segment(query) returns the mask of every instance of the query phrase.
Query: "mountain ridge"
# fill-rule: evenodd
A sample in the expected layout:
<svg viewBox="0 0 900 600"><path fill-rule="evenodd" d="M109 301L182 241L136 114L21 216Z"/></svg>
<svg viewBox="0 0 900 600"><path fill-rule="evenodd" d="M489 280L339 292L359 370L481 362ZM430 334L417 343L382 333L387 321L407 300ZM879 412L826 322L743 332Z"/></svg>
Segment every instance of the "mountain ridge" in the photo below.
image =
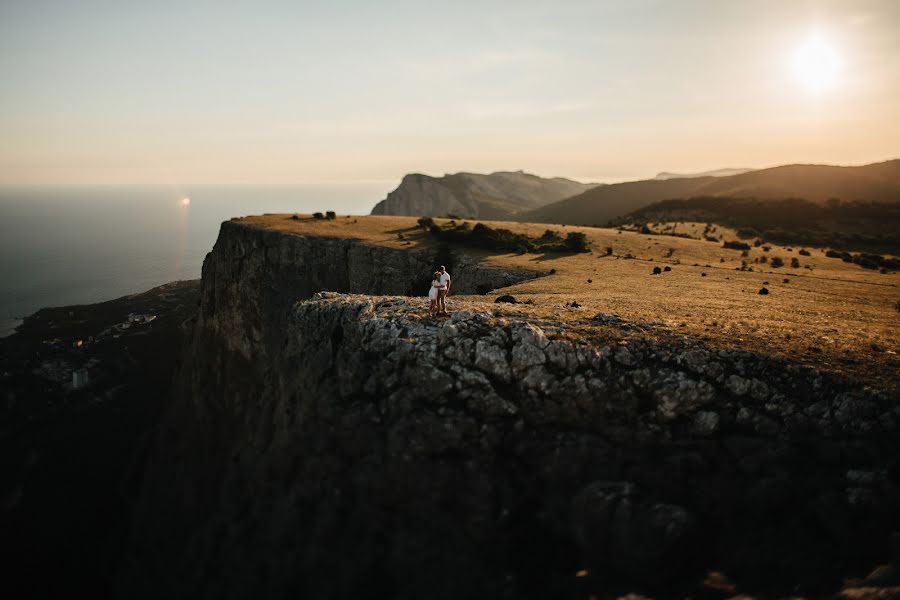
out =
<svg viewBox="0 0 900 600"><path fill-rule="evenodd" d="M453 214L467 218L505 219L522 212L584 192L599 184L585 184L560 177L546 178L520 171L499 171L488 174L461 172L435 177L419 173L406 174L396 189L392 191L371 210L372 215L422 216L438 216Z"/></svg>
<svg viewBox="0 0 900 600"><path fill-rule="evenodd" d="M815 202L824 202L832 198L851 201L892 202L900 201L900 158L859 166L841 166L806 164L785 165L722 177L708 176L685 178L644 180L606 185L518 215L518 220L572 224L601 224L662 200L703 196L712 197L773 199L800 198Z"/></svg>

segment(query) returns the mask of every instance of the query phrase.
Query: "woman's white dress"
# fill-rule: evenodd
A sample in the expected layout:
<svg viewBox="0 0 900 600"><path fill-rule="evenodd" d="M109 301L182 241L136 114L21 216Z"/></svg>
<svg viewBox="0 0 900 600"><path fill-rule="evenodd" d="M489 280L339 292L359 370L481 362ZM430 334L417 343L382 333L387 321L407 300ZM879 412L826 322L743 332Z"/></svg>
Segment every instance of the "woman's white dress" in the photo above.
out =
<svg viewBox="0 0 900 600"><path fill-rule="evenodd" d="M441 285L438 280L433 280L429 292L428 296L430 300L438 299L438 292Z"/></svg>

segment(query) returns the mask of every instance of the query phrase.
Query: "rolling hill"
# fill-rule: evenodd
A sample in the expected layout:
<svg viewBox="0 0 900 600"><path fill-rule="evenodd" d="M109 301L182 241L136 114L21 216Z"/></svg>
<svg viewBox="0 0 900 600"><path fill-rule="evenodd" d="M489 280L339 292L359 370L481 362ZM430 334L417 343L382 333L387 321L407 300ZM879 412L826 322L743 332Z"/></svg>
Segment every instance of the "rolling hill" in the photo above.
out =
<svg viewBox="0 0 900 600"><path fill-rule="evenodd" d="M823 165L788 165L719 177L711 176L646 180L613 184L594 188L572 197L520 214L516 218L524 221L572 224L602 224L662 200L704 197L772 199L801 198L820 204L834 197L845 201L900 202L900 158L894 160L861 166L847 167Z"/></svg>

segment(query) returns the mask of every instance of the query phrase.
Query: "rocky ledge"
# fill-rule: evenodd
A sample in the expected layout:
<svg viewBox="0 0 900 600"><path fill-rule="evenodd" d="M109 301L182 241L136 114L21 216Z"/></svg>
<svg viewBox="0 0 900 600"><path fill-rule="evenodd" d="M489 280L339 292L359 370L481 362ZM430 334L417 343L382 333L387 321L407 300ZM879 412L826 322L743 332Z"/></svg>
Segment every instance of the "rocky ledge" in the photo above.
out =
<svg viewBox="0 0 900 600"><path fill-rule="evenodd" d="M204 302L178 380L178 396L170 408L146 481L121 592L128 596L223 598L302 596L324 598L584 597L616 589L662 595L696 593L711 571L750 592L818 595L838 588L839 579L885 557L888 532L900 527L900 466L897 462L900 416L896 390L863 388L847 381L754 354L717 350L686 339L661 341L649 328L602 314L580 325L535 321L513 310L457 301L457 312L444 321L425 317L421 302L407 298L318 293L287 310L277 329L259 337L235 315L257 314L247 294L224 307L235 282L214 281L204 266Z"/></svg>

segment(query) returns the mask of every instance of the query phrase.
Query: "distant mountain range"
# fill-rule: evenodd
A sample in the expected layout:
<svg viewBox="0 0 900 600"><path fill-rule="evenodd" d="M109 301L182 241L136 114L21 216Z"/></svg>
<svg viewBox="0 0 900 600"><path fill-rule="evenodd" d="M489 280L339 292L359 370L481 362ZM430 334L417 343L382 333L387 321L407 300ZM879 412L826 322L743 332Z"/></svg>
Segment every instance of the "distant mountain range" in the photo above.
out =
<svg viewBox="0 0 900 600"><path fill-rule="evenodd" d="M399 186L373 208L372 215L442 216L451 214L466 218L476 218L500 220L512 218L523 211L532 210L553 202L580 194L597 186L599 184L586 184L562 178L544 178L521 171L485 174L465 173L448 174L438 178L416 173L406 175Z"/></svg>
<svg viewBox="0 0 900 600"><path fill-rule="evenodd" d="M578 195L518 214L515 218L525 221L568 224L601 225L663 200L703 197L774 199L797 198L819 203L835 198L845 201L900 202L900 158L884 162L852 167L820 165L788 165L723 176L680 177L627 182L596 187Z"/></svg>
<svg viewBox="0 0 900 600"><path fill-rule="evenodd" d="M757 170L728 168L697 174L682 174L663 172L651 179L613 184L582 183L562 178L543 178L520 171L485 174L459 173L435 177L419 174L405 175L400 185L374 207L371 214L426 216L456 215L465 218L472 218L589 225L603 225L664 200L699 198L736 198L762 200L802 199L819 204L833 198L845 201L900 202L900 158L862 166L789 165Z"/></svg>
<svg viewBox="0 0 900 600"><path fill-rule="evenodd" d="M661 172L652 179L659 180L678 179L704 177L709 176L720 177L741 174L751 171L755 169L743 168L724 168L720 169L714 170L699 173L685 174L666 172Z"/></svg>

